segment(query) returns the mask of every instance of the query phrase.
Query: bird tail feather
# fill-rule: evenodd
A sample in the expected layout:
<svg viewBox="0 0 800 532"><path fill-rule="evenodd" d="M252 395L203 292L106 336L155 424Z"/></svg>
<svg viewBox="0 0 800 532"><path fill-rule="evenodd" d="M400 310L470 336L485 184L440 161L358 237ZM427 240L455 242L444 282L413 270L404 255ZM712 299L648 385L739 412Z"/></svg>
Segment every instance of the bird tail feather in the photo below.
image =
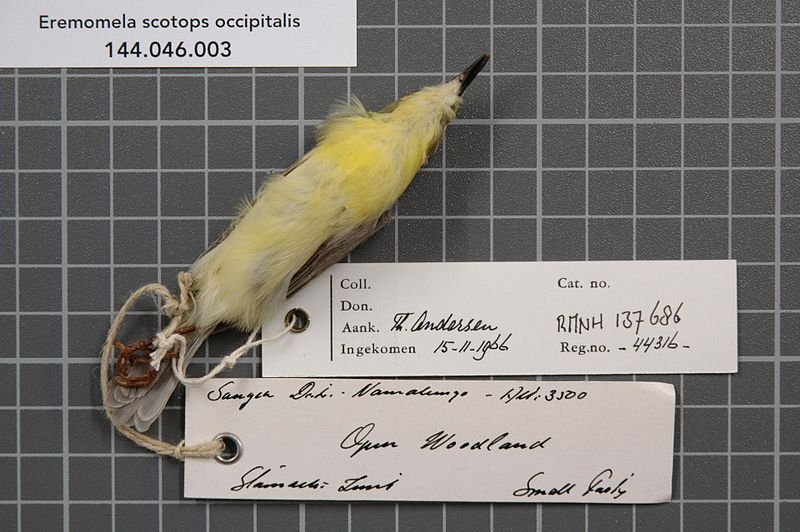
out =
<svg viewBox="0 0 800 532"><path fill-rule="evenodd" d="M126 425L135 427L138 432L146 432L155 420L160 416L179 381L175 376L172 370L170 361L165 360L158 374L150 386L139 388L127 388L112 382L108 401L109 415L115 425ZM185 358L186 366L215 328L211 327L193 333L187 347ZM145 366L141 371L147 371Z"/></svg>

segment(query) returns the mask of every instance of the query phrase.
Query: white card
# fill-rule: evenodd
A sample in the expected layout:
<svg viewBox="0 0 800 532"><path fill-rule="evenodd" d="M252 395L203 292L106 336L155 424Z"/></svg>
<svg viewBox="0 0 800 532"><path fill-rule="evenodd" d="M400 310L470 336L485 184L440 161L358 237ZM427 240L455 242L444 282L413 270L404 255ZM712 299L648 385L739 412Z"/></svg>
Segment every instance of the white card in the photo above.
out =
<svg viewBox="0 0 800 532"><path fill-rule="evenodd" d="M656 503L671 499L675 394L672 384L637 382L591 382L323 379L216 379L186 392L186 444L210 440L222 433L234 434L242 444L240 458L226 465L212 458L186 459L184 496L203 498L329 500L632 503Z"/></svg>
<svg viewBox="0 0 800 532"><path fill-rule="evenodd" d="M291 298L284 309L301 308L308 312L311 324L303 333L289 334L263 347L262 376L370 376L697 373L735 372L737 368L737 293L735 261L689 261L337 264ZM283 326L283 313L265 328L270 335Z"/></svg>
<svg viewBox="0 0 800 532"><path fill-rule="evenodd" d="M251 0L227 0L223 2L204 0L144 0L120 3L97 0L64 1L60 0L5 1L0 14L0 67L196 67L275 66L356 66L356 0L273 0L266 2Z"/></svg>

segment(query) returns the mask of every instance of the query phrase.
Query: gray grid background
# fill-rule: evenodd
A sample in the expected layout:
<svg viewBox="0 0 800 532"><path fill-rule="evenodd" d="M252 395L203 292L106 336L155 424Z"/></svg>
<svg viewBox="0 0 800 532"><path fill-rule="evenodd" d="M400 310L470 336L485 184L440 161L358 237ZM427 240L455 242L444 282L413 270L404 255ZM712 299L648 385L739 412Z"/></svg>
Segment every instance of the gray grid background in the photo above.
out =
<svg viewBox="0 0 800 532"><path fill-rule="evenodd" d="M0 70L0 480L0 530L73 530L566 530L800 530L800 1L734 0L493 0L361 0L357 69ZM399 203L395 222L351 255L354 261L681 259L738 258L740 370L736 375L657 376L677 387L673 502L655 506L229 503L182 500L181 464L143 452L115 435L103 418L97 381L99 346L114 311L134 287L156 280L170 283L226 226L242 198L253 194L268 170L284 168L313 144L314 127L334 100L355 93L371 108L457 71L488 49L494 58L466 95L467 101L444 144ZM126 330L128 340L151 334L158 325L154 305L141 304ZM181 398L175 400L155 433L175 440L182 434ZM206 357L192 367L199 372L242 337L225 333L213 339ZM234 369L235 376L258 376L258 358L251 356Z"/></svg>

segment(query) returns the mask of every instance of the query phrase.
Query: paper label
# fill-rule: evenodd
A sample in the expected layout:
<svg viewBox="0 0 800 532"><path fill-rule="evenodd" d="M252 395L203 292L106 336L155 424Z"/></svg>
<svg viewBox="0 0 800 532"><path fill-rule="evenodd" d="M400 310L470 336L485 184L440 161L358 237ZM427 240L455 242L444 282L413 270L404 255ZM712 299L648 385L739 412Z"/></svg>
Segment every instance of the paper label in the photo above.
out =
<svg viewBox="0 0 800 532"><path fill-rule="evenodd" d="M337 264L288 300L286 310L297 307L307 310L311 324L303 333L289 334L263 347L263 376L370 376L581 374L710 373L736 372L737 348L736 261L634 261L628 262L448 263ZM265 328L270 335L283 326L283 313Z"/></svg>
<svg viewBox="0 0 800 532"><path fill-rule="evenodd" d="M273 0L267 3L253 0L230 0L223 2L204 0L144 0L124 3L90 0L67 2L60 0L6 1L0 13L0 67L173 67L298 66L356 66L356 0Z"/></svg>
<svg viewBox="0 0 800 532"><path fill-rule="evenodd" d="M327 500L629 503L654 503L670 500L671 490L675 394L672 384L635 382L572 382L427 380L301 379L216 379L186 390L186 440L188 444L211 440L221 433L232 433L243 443L239 460L225 465L210 457L185 460L185 496L203 498Z"/></svg>

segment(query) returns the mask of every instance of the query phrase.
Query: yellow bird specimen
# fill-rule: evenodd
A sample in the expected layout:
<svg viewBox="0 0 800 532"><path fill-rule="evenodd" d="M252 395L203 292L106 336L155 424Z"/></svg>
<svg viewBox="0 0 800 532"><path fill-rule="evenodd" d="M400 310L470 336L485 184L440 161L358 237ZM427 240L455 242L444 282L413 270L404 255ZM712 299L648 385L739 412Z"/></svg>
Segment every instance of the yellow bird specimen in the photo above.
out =
<svg viewBox="0 0 800 532"><path fill-rule="evenodd" d="M283 173L269 180L261 189L254 201L246 207L225 235L192 266L191 296L194 300L194 310L182 325L194 327L185 363L218 324L229 324L246 331L254 331L282 307L285 299L329 266L337 262L386 223L391 208L436 147L462 102L462 93L487 63L489 55L485 54L452 80L408 95L377 112L367 112L357 100L337 110L320 126L317 145ZM166 363L151 384L135 387L114 382L109 400L110 414L115 424L129 424L144 432L159 415L177 382Z"/></svg>

